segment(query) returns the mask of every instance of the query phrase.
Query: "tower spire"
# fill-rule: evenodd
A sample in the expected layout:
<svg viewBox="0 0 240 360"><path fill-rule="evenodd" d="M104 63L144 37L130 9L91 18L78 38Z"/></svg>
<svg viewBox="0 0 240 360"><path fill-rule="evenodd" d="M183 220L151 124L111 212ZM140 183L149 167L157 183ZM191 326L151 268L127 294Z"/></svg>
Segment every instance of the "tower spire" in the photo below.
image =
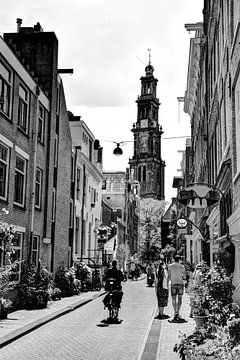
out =
<svg viewBox="0 0 240 360"><path fill-rule="evenodd" d="M149 48L147 49L149 53L149 60L148 64L151 65L151 49Z"/></svg>

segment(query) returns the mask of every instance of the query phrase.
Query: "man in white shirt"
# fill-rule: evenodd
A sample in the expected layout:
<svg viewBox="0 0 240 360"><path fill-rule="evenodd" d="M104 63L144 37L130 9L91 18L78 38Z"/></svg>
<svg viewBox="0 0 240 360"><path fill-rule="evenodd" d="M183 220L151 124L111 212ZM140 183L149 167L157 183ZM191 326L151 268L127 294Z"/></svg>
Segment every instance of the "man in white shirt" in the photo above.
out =
<svg viewBox="0 0 240 360"><path fill-rule="evenodd" d="M174 262L168 266L168 282L171 281L171 289L172 303L174 311L174 320L179 320L179 313L182 303L182 297L184 289L185 267L179 262L180 260L180 256L175 254L174 258Z"/></svg>

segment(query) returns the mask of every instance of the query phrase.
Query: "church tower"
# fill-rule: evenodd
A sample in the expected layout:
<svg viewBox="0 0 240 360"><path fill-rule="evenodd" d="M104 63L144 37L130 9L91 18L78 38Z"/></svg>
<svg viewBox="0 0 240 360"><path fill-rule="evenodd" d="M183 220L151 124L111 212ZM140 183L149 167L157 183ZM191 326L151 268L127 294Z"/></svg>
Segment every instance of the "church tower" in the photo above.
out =
<svg viewBox="0 0 240 360"><path fill-rule="evenodd" d="M132 131L134 135L134 155L129 161L130 169L133 171L134 179L139 181L140 185L140 197L145 198L149 197L154 199L163 200L165 199L164 190L164 173L165 163L161 158L161 137L163 133L162 128L159 124L158 119L158 111L160 103L157 97L157 84L158 80L153 76L154 69L151 63L151 59L149 54L149 63L145 69L145 76L140 77L141 83L141 94L136 101L137 105L137 121L133 125Z"/></svg>

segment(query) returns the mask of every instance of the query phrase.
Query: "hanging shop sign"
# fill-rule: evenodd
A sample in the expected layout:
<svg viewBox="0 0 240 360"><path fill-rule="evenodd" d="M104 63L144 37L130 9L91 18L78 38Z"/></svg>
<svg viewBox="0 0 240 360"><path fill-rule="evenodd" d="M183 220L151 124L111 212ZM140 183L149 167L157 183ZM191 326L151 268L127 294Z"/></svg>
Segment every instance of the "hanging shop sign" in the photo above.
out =
<svg viewBox="0 0 240 360"><path fill-rule="evenodd" d="M183 218L179 218L177 221L177 226L182 229L184 229L187 225L187 220Z"/></svg>
<svg viewBox="0 0 240 360"><path fill-rule="evenodd" d="M214 205L220 200L220 196L218 191L214 189L209 185L195 184L183 188L178 194L177 197L178 202L190 208L205 208Z"/></svg>

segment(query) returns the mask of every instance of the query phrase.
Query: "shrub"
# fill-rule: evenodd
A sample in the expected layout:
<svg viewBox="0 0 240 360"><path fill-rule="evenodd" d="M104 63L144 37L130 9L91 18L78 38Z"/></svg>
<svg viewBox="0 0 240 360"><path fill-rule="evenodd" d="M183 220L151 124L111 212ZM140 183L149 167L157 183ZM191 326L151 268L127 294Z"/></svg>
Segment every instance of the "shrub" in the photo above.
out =
<svg viewBox="0 0 240 360"><path fill-rule="evenodd" d="M63 265L62 265L60 266L59 266L55 273L54 280L54 282L55 286L61 290L61 293L63 297L71 296L76 294L77 292L74 283L74 276L73 272L68 269Z"/></svg>
<svg viewBox="0 0 240 360"><path fill-rule="evenodd" d="M20 283L16 286L18 290L18 296L20 300L20 307L34 308L35 307L42 307L46 306L49 296L48 292L49 288L53 281L53 277L51 273L45 268L41 266L40 261L36 267L35 265L29 266L26 262L22 262L21 271L21 279Z"/></svg>

